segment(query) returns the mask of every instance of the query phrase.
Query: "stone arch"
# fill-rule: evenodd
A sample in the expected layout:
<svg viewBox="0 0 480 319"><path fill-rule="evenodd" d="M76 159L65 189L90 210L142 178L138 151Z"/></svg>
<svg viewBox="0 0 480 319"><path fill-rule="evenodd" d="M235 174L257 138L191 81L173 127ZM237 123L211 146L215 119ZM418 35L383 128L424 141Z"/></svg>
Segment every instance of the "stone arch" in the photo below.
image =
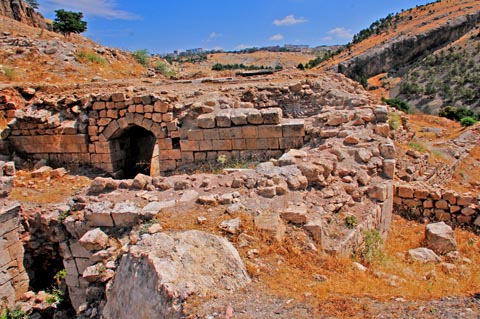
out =
<svg viewBox="0 0 480 319"><path fill-rule="evenodd" d="M110 122L101 135L100 139L108 143L112 172L115 177L124 178L132 178L139 173L154 176L158 175L158 139L164 138L164 132L159 124L145 118L140 114L128 114L124 117Z"/></svg>

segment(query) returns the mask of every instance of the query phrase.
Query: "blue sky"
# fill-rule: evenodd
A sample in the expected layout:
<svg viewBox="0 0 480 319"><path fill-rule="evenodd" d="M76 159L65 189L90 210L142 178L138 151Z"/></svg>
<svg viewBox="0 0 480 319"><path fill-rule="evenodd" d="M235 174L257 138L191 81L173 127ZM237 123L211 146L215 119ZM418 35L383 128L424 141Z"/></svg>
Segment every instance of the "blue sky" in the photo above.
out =
<svg viewBox="0 0 480 319"><path fill-rule="evenodd" d="M84 35L104 45L127 50L147 49L151 53L163 53L194 48L235 50L247 47L292 44L308 44L312 46L336 44L344 44L350 41L353 35L376 20L401 10L432 2L432 0L254 0L167 0L149 1L115 0L39 0L40 10L47 18L54 19L54 10L61 8L84 13L84 20L88 22L88 29Z"/></svg>

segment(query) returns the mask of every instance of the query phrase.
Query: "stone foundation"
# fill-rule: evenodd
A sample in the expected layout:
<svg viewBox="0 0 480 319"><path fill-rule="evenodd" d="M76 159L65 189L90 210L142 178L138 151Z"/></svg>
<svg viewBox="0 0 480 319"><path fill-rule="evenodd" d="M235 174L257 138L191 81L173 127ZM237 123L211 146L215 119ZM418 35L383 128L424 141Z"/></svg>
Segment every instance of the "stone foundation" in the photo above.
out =
<svg viewBox="0 0 480 319"><path fill-rule="evenodd" d="M20 205L15 205L0 210L0 292L1 306L12 306L17 299L24 293L28 291L28 276L23 265L24 250L23 245L19 238L19 217L21 210Z"/></svg>
<svg viewBox="0 0 480 319"><path fill-rule="evenodd" d="M432 188L424 184L397 184L395 188L394 207L396 211L408 217L425 221L425 219L429 221L442 221L453 225L457 225L465 227L471 227L476 230L480 230L480 207L478 198L468 194L462 195L450 190Z"/></svg>

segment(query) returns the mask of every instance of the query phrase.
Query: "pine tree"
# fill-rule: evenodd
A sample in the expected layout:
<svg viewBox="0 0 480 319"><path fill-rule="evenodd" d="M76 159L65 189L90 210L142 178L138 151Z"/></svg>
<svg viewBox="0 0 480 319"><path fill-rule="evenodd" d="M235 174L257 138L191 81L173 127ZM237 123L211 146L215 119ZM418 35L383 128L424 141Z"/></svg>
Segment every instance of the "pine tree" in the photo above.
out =
<svg viewBox="0 0 480 319"><path fill-rule="evenodd" d="M53 27L56 32L60 32L66 36L68 36L72 33L81 33L87 30L87 22L81 20L83 17L83 13L79 12L66 11L61 9L55 11L56 17L53 23Z"/></svg>

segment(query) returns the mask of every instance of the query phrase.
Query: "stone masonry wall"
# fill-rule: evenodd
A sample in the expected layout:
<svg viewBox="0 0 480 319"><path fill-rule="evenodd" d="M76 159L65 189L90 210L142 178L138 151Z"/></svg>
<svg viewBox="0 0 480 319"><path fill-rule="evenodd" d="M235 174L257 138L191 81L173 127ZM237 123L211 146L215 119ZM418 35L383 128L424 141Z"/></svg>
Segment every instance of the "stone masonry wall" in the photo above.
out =
<svg viewBox="0 0 480 319"><path fill-rule="evenodd" d="M64 98L57 101L48 99L38 100L29 107L15 111L15 117L10 120L8 127L2 133L2 138L10 141L14 150L36 159L46 159L54 163L90 164L111 173L117 177L122 177L124 162L129 155L122 147L120 139L132 127L137 126L151 132L156 140L151 163L151 175L158 176L160 172L173 170L184 165L217 159L219 155L237 158L253 156L260 153L278 157L286 150L303 146L305 133L303 120L291 119L283 119L281 108L268 108L260 110L252 108L208 109L202 113L194 109L195 118L184 116L190 112L173 107L176 97L149 95L130 97L123 93L108 94L81 98Z"/></svg>
<svg viewBox="0 0 480 319"><path fill-rule="evenodd" d="M453 191L449 190L434 189L427 185L418 183L420 184L397 184L395 188L394 207L395 211L403 214L410 218L421 219L429 221L442 221L450 224L471 227L480 231L480 207L478 198L468 194L461 195Z"/></svg>
<svg viewBox="0 0 480 319"><path fill-rule="evenodd" d="M1 306L12 306L15 300L28 290L28 276L23 265L23 257L24 253L23 244L19 238L19 217L21 210L20 204L4 208L0 210L0 294Z"/></svg>

